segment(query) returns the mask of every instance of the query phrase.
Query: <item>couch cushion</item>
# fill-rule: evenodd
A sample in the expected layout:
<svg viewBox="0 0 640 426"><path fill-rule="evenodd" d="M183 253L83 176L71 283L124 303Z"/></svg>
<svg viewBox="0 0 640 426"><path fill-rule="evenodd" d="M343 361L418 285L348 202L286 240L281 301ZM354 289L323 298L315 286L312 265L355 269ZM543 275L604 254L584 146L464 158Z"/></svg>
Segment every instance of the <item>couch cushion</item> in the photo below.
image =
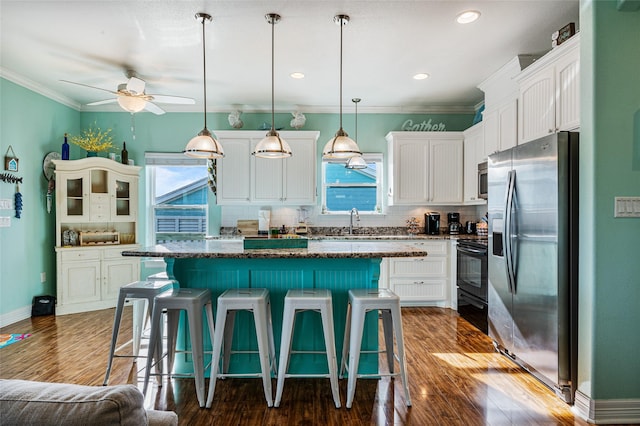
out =
<svg viewBox="0 0 640 426"><path fill-rule="evenodd" d="M85 425L98 424L121 425L144 425L148 423L142 394L134 385L122 385L102 387L84 386L71 384L49 383L15 380L0 380L0 422L3 426L14 425Z"/></svg>

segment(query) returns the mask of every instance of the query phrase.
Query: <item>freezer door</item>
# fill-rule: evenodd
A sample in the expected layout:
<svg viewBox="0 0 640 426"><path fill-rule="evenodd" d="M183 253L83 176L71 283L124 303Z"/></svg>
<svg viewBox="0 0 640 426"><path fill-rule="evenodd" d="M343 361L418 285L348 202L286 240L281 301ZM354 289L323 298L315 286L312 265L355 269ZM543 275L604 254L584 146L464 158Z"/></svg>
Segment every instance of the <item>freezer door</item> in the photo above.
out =
<svg viewBox="0 0 640 426"><path fill-rule="evenodd" d="M498 344L510 352L513 348L512 295L507 281L506 266L504 255L504 221L508 174L511 170L512 164L511 157L512 151L508 150L489 156L488 162L488 241L489 245L488 256L488 304L489 336Z"/></svg>
<svg viewBox="0 0 640 426"><path fill-rule="evenodd" d="M515 274L516 278L513 295L514 345L513 350L516 356L554 384L558 381L558 224L558 149L557 136L552 136L515 147L513 158L513 169L516 175L512 241Z"/></svg>

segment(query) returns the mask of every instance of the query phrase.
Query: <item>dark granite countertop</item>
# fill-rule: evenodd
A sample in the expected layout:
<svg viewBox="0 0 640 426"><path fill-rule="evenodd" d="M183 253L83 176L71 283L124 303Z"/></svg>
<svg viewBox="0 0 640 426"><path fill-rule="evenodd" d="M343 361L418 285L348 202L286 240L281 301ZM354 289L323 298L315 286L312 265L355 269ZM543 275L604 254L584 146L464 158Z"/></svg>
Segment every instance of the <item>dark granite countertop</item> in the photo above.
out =
<svg viewBox="0 0 640 426"><path fill-rule="evenodd" d="M190 258L228 258L247 259L270 258L360 258L411 257L428 256L426 251L401 242L388 239L384 241L336 240L309 240L307 248L259 249L244 249L242 239L209 239L199 241L167 243L139 249L123 251L122 256L147 257Z"/></svg>

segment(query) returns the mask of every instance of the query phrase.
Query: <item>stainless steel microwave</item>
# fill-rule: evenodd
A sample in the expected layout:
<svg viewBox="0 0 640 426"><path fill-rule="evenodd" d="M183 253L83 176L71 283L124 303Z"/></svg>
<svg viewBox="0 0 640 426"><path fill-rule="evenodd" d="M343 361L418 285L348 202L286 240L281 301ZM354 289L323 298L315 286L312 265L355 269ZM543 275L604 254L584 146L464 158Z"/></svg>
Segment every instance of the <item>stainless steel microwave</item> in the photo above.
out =
<svg viewBox="0 0 640 426"><path fill-rule="evenodd" d="M483 199L488 199L488 164L486 161L478 164L478 198Z"/></svg>

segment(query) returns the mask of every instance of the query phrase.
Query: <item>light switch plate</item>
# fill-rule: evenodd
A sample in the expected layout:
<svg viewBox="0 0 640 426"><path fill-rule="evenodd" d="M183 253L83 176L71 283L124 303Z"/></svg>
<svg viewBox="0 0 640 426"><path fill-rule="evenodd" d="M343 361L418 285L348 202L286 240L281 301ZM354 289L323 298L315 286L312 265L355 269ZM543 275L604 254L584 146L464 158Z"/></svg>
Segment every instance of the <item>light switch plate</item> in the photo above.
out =
<svg viewBox="0 0 640 426"><path fill-rule="evenodd" d="M11 210L12 208L12 206L11 199L0 199L0 210Z"/></svg>
<svg viewBox="0 0 640 426"><path fill-rule="evenodd" d="M640 218L640 197L615 197L615 204L614 217Z"/></svg>
<svg viewBox="0 0 640 426"><path fill-rule="evenodd" d="M0 217L0 227L10 227L11 223L11 218L9 217Z"/></svg>

